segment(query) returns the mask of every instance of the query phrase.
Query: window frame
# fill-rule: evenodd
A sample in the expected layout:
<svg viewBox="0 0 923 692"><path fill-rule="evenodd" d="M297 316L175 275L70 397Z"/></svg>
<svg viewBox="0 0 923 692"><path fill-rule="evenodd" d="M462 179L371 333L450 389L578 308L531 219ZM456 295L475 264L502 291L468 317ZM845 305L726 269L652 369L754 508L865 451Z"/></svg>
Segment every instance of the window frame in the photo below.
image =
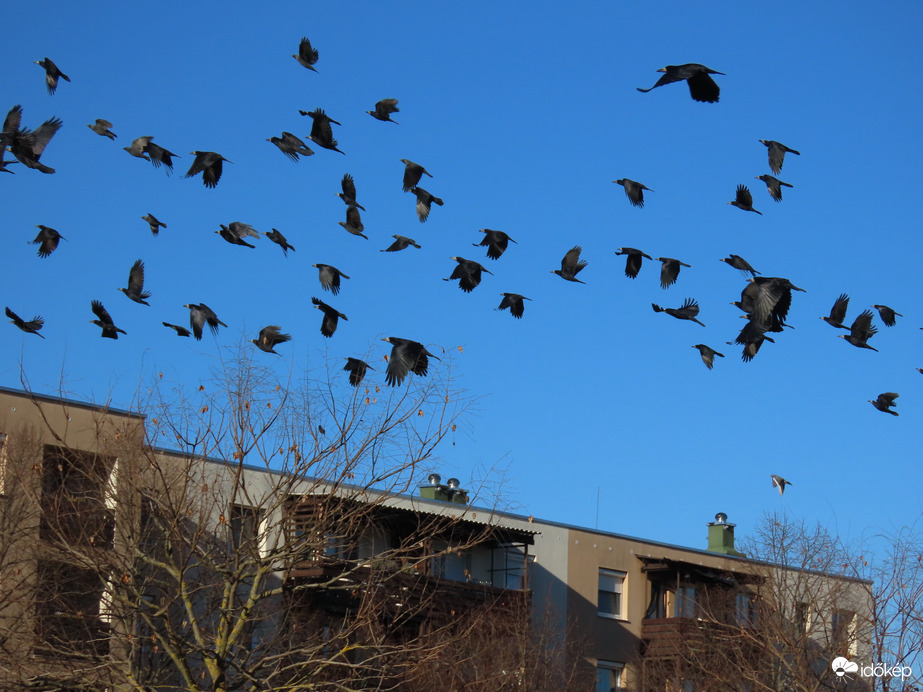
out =
<svg viewBox="0 0 923 692"><path fill-rule="evenodd" d="M600 567L598 567L597 616L610 619L621 620L626 620L625 608L626 600L624 596L626 587L627 577L627 573L623 571ZM603 603L602 594L614 596L617 603L617 612L610 610L603 610ZM604 589L603 579L612 579L617 588L613 590Z"/></svg>
<svg viewBox="0 0 923 692"><path fill-rule="evenodd" d="M623 672L626 665L621 662L597 659L596 670L596 692L612 692L615 690L623 689ZM601 679L600 675L605 672L609 675L608 681ZM613 686L612 675L615 678Z"/></svg>

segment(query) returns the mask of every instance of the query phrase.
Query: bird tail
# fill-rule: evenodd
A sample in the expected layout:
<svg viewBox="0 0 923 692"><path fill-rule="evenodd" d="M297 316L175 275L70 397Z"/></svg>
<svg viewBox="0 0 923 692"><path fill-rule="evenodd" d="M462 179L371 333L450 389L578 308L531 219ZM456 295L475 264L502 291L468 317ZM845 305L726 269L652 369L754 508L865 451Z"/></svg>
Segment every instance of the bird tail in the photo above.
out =
<svg viewBox="0 0 923 692"><path fill-rule="evenodd" d="M658 305L654 303L652 303L652 307L655 312L663 312L665 309Z"/></svg>

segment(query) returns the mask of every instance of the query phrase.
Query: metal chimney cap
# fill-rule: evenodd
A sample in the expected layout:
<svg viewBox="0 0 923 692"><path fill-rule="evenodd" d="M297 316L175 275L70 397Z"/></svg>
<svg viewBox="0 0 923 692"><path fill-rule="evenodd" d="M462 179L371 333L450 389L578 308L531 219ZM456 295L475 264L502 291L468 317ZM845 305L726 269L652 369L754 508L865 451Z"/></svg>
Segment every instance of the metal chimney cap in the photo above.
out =
<svg viewBox="0 0 923 692"><path fill-rule="evenodd" d="M428 477L428 483L431 485L439 485L441 481L441 476L437 473L431 473Z"/></svg>
<svg viewBox="0 0 923 692"><path fill-rule="evenodd" d="M458 479L453 477L448 479L447 484L449 488L453 490L459 488L460 482Z"/></svg>
<svg viewBox="0 0 923 692"><path fill-rule="evenodd" d="M724 512L720 512L715 515L715 523L719 524L723 524L727 523L727 516Z"/></svg>

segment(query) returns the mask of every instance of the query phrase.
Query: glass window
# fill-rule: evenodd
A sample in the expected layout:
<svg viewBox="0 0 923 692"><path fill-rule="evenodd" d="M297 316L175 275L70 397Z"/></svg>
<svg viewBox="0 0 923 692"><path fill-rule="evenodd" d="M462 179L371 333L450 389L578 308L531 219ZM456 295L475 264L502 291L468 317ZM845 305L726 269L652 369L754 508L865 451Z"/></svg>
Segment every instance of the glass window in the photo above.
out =
<svg viewBox="0 0 923 692"><path fill-rule="evenodd" d="M623 618L622 608L625 573L604 569L599 569L598 586L598 615L616 618Z"/></svg>
<svg viewBox="0 0 923 692"><path fill-rule="evenodd" d="M624 664L616 662L599 660L597 663L596 692L614 692L621 688L621 680Z"/></svg>
<svg viewBox="0 0 923 692"><path fill-rule="evenodd" d="M738 625L742 627L751 627L756 625L757 616L756 600L754 594L744 593L738 593L736 597L736 620Z"/></svg>
<svg viewBox="0 0 923 692"><path fill-rule="evenodd" d="M232 548L237 549L245 547L253 547L253 543L258 536L260 516L259 510L250 507L235 505L231 507L231 523L230 521Z"/></svg>
<svg viewBox="0 0 923 692"><path fill-rule="evenodd" d="M675 617L691 618L695 616L695 587L686 585L679 587L676 592L676 600Z"/></svg>

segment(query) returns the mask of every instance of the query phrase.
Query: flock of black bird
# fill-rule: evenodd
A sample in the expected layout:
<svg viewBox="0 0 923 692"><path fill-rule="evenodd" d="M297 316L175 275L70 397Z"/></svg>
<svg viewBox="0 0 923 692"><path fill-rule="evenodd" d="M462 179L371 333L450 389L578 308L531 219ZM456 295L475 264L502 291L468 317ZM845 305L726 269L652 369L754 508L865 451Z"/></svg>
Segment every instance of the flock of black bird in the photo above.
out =
<svg viewBox="0 0 923 692"><path fill-rule="evenodd" d="M771 335L784 332L793 292L804 291L785 278L761 276L744 258L733 254L720 260L749 276L738 301L733 302L744 314L746 323L732 343L742 346L742 361L751 361ZM14 173L7 167L16 162L45 174L56 172L40 159L63 122L54 116L32 130L22 125L23 109L17 105L9 111L0 134L0 171ZM637 90L646 93L670 83L685 81L695 102L718 103L721 90L711 75L724 75L703 65L692 63L662 67L663 76L650 88ZM392 347L385 376L387 385L400 385L409 373L426 376L429 357L437 357L418 341L388 336ZM858 348L877 350L867 342L877 333L871 310L864 310L848 327L845 322L850 297L842 293L823 320L835 328L850 332L839 336ZM434 178L420 163L401 158L404 165L402 191L415 194L418 221L426 222L434 205L443 206L445 202L420 186L423 176ZM786 154L801 153L777 141L759 139L766 148L771 173L758 176L775 202L782 202L782 188L794 186L773 176L780 174ZM196 150L185 178L201 175L206 188L215 188L221 180L224 165L233 163L218 152ZM338 195L346 206L345 221L338 222L348 233L366 239L355 180L348 172L342 178ZM207 304L184 304L190 311L190 329L163 321L180 336L201 339L206 325L216 334L220 326L227 327ZM153 135L135 138L124 151L172 172L177 155L154 141ZM313 122L308 140L318 147L341 153L331 127L340 123L318 108L299 112ZM462 291L470 293L480 284L483 273L493 274L477 261L454 255L455 268L445 281L457 281ZM234 221L215 231L225 242L250 248L261 233L248 224ZM293 161L315 154L307 143L288 131L266 139ZM484 228L481 241L472 245L485 248L488 259L499 260L515 240L503 231ZM587 266L578 244L566 252L554 274L569 282L586 283L577 276ZM144 290L144 262L139 259L131 266L126 287L119 289L131 300L146 306L151 294ZM267 325L251 343L264 352L276 354L275 347L292 339L277 325ZM689 297L678 307L664 307L652 302L652 310L701 325L698 301ZM312 303L323 315L320 331L324 337L332 337L346 315L313 296ZM338 296L345 275L334 266L314 263L322 289ZM38 257L47 258L64 238L53 228L38 224L39 232L32 242L38 246ZM101 302L93 299L91 307L103 337L117 339L121 330ZM636 279L644 261L656 259L637 248L621 247L614 254L626 256L625 276ZM665 290L677 282L681 269L691 265L671 257L656 257L661 264L660 285ZM644 208L644 192L655 192L640 182L623 177L612 182L622 186L631 206ZM385 98L366 112L378 121L396 123L391 116L399 111L397 98ZM319 54L305 37L293 57L301 66L315 72ZM508 309L514 318L523 318L527 296L504 292L498 310ZM42 61L48 92L54 95L60 80L72 81L47 57ZM20 330L39 336L44 323L40 316L25 321L7 306L6 314ZM352 385L359 386L371 365L350 356L344 368ZM761 215L747 186L740 184L730 205ZM381 252L394 252L421 247L413 238L393 234L394 242ZM870 401L879 410L897 416L893 408L897 393L887 392ZM709 370L723 354L705 344L694 345ZM284 255L296 250L276 228L262 234L280 247ZM86 126L98 135L113 140L112 123L101 118ZM899 313L884 305L875 305L884 324L891 327ZM150 213L142 217L154 235L167 226ZM773 483L781 494L787 481L773 475ZM8 151L16 160L4 160Z"/></svg>

